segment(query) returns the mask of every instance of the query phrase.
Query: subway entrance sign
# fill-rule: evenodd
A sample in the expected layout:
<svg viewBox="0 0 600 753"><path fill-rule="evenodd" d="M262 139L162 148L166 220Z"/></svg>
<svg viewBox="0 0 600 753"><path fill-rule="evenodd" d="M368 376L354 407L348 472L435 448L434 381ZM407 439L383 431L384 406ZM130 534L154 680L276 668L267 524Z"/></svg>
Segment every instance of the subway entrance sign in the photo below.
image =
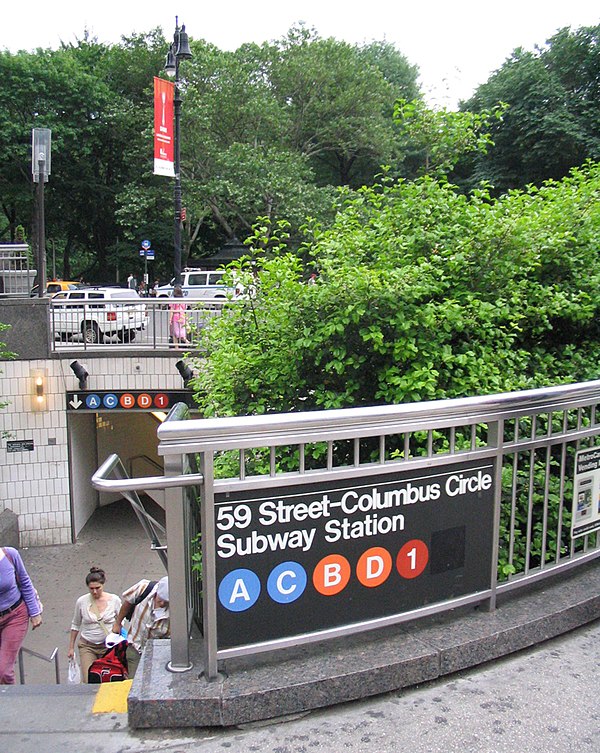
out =
<svg viewBox="0 0 600 753"><path fill-rule="evenodd" d="M451 464L441 468L368 475L335 482L309 483L281 488L215 494L214 538L216 553L217 617L218 649L224 649L380 619L467 594L487 591L492 583L495 471L492 459Z"/></svg>
<svg viewBox="0 0 600 753"><path fill-rule="evenodd" d="M67 411L80 413L92 411L168 411L179 401L191 406L193 405L192 394L187 390L172 390L168 391L154 390L135 390L113 391L75 391L66 393Z"/></svg>

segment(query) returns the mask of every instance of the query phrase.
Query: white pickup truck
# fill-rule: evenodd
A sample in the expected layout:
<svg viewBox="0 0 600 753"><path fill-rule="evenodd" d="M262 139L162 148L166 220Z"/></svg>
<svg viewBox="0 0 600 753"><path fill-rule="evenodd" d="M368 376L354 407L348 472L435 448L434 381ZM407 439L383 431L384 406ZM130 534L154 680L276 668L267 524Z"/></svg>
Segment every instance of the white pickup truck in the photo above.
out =
<svg viewBox="0 0 600 753"><path fill-rule="evenodd" d="M50 304L51 330L55 338L72 340L78 338L90 344L103 342L105 338L115 336L122 342L130 342L134 340L137 332L145 329L148 316L147 307L136 291L122 288L98 287L88 287L58 293L52 297Z"/></svg>

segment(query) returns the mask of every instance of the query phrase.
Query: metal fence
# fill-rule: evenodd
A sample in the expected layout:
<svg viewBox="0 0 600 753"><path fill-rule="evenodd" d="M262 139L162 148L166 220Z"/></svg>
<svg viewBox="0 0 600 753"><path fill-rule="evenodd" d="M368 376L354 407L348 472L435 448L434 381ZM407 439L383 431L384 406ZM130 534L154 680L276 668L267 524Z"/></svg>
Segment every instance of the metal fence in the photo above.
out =
<svg viewBox="0 0 600 753"><path fill-rule="evenodd" d="M37 270L30 268L29 260L30 256L28 244L0 244L0 297L28 297L33 286Z"/></svg>
<svg viewBox="0 0 600 753"><path fill-rule="evenodd" d="M220 314L226 301L222 298L212 298L187 303L186 319L189 344L173 343L169 326L169 298L141 298L133 300L117 294L106 300L102 299L100 292L97 298L90 298L91 292L77 291L71 294L82 298L52 298L49 305L49 327L52 351L59 352L86 350L103 351L118 349L149 351L172 349L176 346L189 351L193 345L194 333L203 328L208 320Z"/></svg>
<svg viewBox="0 0 600 753"><path fill-rule="evenodd" d="M187 419L180 408L173 411L158 432L167 478L131 479L128 489L167 485L167 541L170 553L177 552L177 562L169 558L172 625L172 670L189 669L189 626L201 600L205 675L216 678L219 660L383 627L467 604L484 603L494 610L497 594L585 563L600 555L600 545L593 521L600 518L600 482L594 475L591 505L583 511L577 503L577 452L594 447L600 432L600 381L508 394L415 404L293 414L212 419ZM402 608L364 610L362 606L378 589L363 588L353 601L338 597L342 616L322 617L319 612L328 608L327 600L308 602L309 608L297 609L291 625L277 624L277 610L266 605L268 584L261 589L262 608L241 616L225 610L222 589L230 570L247 569L261 557L245 557L240 546L233 557L230 549L255 526L259 501L267 499L297 521L323 516L327 505L341 489L356 508L378 509L379 489L401 506L393 521L410 529L396 535L400 543L409 537L408 563L417 570L420 543L432 551L442 539L430 527L442 527L446 550L435 566L439 581L450 585L447 594L430 585L417 586L419 579L401 581L403 592L415 592ZM382 521L362 511L362 536L368 536L369 551L389 538L389 521L379 533L365 530L366 523L376 528ZM573 511L590 519L581 536L572 537ZM101 468L93 479L97 488L118 488ZM428 569L434 570L433 556L422 560L423 583L429 583ZM286 561L288 586L303 568ZM270 568L288 552L275 553L268 559ZM401 548L394 563L402 576ZM414 532L422 529L426 534L419 543ZM291 559L304 563L300 550ZM338 521L328 529L337 535ZM362 484L368 493L353 491ZM196 548L201 529L201 552ZM437 523L446 514L449 522Z"/></svg>

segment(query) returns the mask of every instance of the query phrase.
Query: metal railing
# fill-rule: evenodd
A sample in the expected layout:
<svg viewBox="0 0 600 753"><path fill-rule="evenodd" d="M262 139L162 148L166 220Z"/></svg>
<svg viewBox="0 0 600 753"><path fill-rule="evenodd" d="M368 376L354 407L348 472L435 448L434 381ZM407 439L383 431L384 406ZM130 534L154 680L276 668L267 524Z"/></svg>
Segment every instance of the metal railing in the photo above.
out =
<svg viewBox="0 0 600 753"><path fill-rule="evenodd" d="M600 381L507 394L395 406L202 420L188 418L179 405L159 428L159 453L165 457L165 477L110 482L104 465L92 478L95 488L114 490L147 486L166 487L167 539L170 551L178 551L177 561L169 560L173 670L189 669L189 625L198 601L191 592L201 593L205 676L216 678L219 660L374 629L469 604L484 603L494 610L497 594L586 563L600 555L600 535L593 531L573 539L572 522L577 472L576 452L594 446L600 433ZM254 567L266 583L259 555L246 556L248 541L273 542L291 530L288 520L309 521L316 530L327 515L330 540L340 541L344 524L351 542L356 520L368 547L389 546L388 525L401 525L398 542L410 538L409 563L416 568L421 544L428 544L430 561L423 561L439 582L448 584L447 592L402 579L402 593L413 590L414 596L386 611L356 609L378 589L364 588L329 622L319 612L335 600L314 599L293 628L277 625L277 608L270 604L263 581L256 586L260 607L253 619L230 612L221 591L230 573ZM322 554L290 549L272 554L270 563L286 559L288 587L301 570L310 570ZM342 492L352 503L346 524L332 513ZM269 540L267 528L277 507L287 521ZM201 583L192 565L200 559L189 540L197 541L202 530ZM401 514L383 519L387 500L393 500ZM300 542L302 524L297 523L294 546ZM434 558L434 550L441 542L446 551ZM395 564L401 575L400 549Z"/></svg>
<svg viewBox="0 0 600 753"><path fill-rule="evenodd" d="M160 298L141 298L133 303L130 298L113 297L109 300L77 300L51 299L49 306L49 328L52 350L61 353L77 350L104 351L118 349L149 351L174 349L177 344L173 342L169 328L169 302L174 299ZM187 306L186 316L189 344L178 344L180 350L190 350L193 333L203 328L208 320L220 314L227 300L222 298L208 298L201 301L184 301Z"/></svg>
<svg viewBox="0 0 600 753"><path fill-rule="evenodd" d="M27 244L0 244L0 297L28 297L35 281L36 270L29 267L30 250Z"/></svg>
<svg viewBox="0 0 600 753"><path fill-rule="evenodd" d="M140 454L129 458L127 464L129 478L135 476L134 469L134 464L140 463L149 467L153 470L161 472L163 469L161 465L145 454Z"/></svg>
<svg viewBox="0 0 600 753"><path fill-rule="evenodd" d="M34 657L48 663L53 663L55 672L55 684L60 684L60 679L59 660L58 655L59 651L58 647L55 647L50 656L47 657L35 651L25 647L21 647L18 654L18 663L20 684L24 685L26 680L25 675L24 658L24 654Z"/></svg>

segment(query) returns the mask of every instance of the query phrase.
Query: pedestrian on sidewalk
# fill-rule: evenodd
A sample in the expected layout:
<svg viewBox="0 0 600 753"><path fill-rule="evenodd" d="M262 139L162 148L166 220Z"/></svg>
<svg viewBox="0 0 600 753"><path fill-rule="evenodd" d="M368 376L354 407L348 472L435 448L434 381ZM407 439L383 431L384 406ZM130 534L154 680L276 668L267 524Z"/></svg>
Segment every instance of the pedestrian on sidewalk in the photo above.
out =
<svg viewBox="0 0 600 753"><path fill-rule="evenodd" d="M120 634L123 621L128 618L129 622L127 657L129 678L133 678L140 660L142 651L148 639L159 638L169 638L170 632L168 576L155 583L144 578L128 589L122 594L123 600L118 616L112 628L113 633Z"/></svg>
<svg viewBox="0 0 600 753"><path fill-rule="evenodd" d="M42 622L42 606L18 551L13 547L0 548L0 685L15 685L15 663L27 631L29 621L34 631Z"/></svg>
<svg viewBox="0 0 600 753"><path fill-rule="evenodd" d="M70 636L68 656L71 660L75 654L75 643L79 634L78 644L81 676L82 683L88 683L88 670L94 660L103 656L107 650L105 641L116 621L121 605L121 600L118 595L109 593L104 590L106 579L105 571L97 567L92 567L85 580L89 592L78 598L75 607Z"/></svg>
<svg viewBox="0 0 600 753"><path fill-rule="evenodd" d="M169 331L175 349L179 349L180 344L188 345L187 334L187 316L186 314L187 306L185 302L179 299L183 298L183 291L181 286L175 286L173 293L174 302L169 304Z"/></svg>

